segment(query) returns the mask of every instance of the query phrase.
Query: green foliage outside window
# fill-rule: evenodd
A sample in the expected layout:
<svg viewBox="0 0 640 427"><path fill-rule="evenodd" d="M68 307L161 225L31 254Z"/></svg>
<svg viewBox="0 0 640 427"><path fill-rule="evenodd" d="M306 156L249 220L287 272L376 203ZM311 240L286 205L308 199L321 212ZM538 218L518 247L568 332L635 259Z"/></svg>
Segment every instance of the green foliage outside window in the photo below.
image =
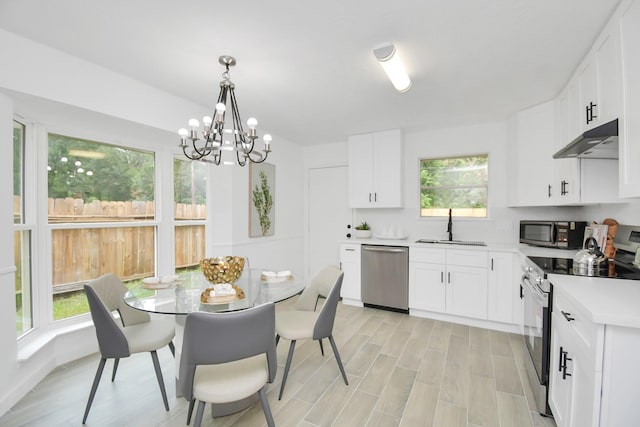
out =
<svg viewBox="0 0 640 427"><path fill-rule="evenodd" d="M184 160L182 159L174 159L174 203L197 204L206 204L206 180L207 164L202 162Z"/></svg>
<svg viewBox="0 0 640 427"><path fill-rule="evenodd" d="M81 199L88 203L94 200L115 201L154 201L154 155L146 152L49 133L48 162L49 173L48 186L48 194L50 198L64 198L69 197Z"/></svg>
<svg viewBox="0 0 640 427"><path fill-rule="evenodd" d="M420 175L421 201L421 216L425 217L436 216L447 216L449 208L453 210L453 216L486 217L487 209L488 175L488 154L450 158L426 159L421 160Z"/></svg>

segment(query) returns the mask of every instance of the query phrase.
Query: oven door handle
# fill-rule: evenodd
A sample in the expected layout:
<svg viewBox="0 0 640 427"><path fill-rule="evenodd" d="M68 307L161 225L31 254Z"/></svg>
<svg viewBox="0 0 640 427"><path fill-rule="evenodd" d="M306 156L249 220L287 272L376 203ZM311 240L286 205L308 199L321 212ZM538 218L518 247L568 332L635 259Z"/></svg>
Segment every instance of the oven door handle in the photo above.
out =
<svg viewBox="0 0 640 427"><path fill-rule="evenodd" d="M541 299L546 299L546 294L543 292L536 286L532 284L528 275L523 275L522 280L522 284L524 284L526 288L533 292L533 293Z"/></svg>

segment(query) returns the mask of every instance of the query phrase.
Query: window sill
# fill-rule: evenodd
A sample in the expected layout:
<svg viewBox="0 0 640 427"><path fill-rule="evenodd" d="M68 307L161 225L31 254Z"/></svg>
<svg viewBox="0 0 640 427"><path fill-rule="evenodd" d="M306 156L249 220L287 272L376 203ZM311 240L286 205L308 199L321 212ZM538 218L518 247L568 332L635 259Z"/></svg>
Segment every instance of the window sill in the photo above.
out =
<svg viewBox="0 0 640 427"><path fill-rule="evenodd" d="M93 327L93 322L89 318L89 320L45 331L34 331L23 338L18 344L17 358L16 359L18 363L26 362L38 352L55 340L59 336L71 333L88 328Z"/></svg>

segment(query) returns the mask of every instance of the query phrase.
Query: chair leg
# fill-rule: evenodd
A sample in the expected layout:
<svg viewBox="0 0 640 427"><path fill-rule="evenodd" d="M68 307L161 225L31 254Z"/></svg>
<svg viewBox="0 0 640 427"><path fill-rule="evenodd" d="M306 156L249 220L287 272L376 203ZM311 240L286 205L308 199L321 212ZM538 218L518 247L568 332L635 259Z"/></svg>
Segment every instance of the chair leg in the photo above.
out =
<svg viewBox="0 0 640 427"><path fill-rule="evenodd" d="M173 342L171 340L168 345L173 356L175 359L175 347Z"/></svg>
<svg viewBox="0 0 640 427"><path fill-rule="evenodd" d="M83 417L82 424L85 424L90 409L98 386L106 363L106 358L101 358L92 386L90 394Z"/></svg>
<svg viewBox="0 0 640 427"><path fill-rule="evenodd" d="M186 424L189 425L191 420L192 415L195 402L195 398L194 398L189 402L188 416Z"/></svg>
<svg viewBox="0 0 640 427"><path fill-rule="evenodd" d="M198 407L196 413L196 417L194 423L194 427L200 427L201 425L202 420L205 406L205 402L203 401L199 401L198 403Z"/></svg>
<svg viewBox="0 0 640 427"><path fill-rule="evenodd" d="M264 412L268 427L275 427L274 421L273 418L267 398L265 390L266 386L259 390L259 396L263 410Z"/></svg>
<svg viewBox="0 0 640 427"><path fill-rule="evenodd" d="M286 382L291 363L295 347L296 340L292 340L290 344L290 346L288 354L282 381L281 388L278 399L281 400Z"/></svg>
<svg viewBox="0 0 640 427"><path fill-rule="evenodd" d="M166 410L169 411L169 407L164 383L161 369L157 354L155 350L150 352L153 362L158 382L162 396L164 404Z"/></svg>
<svg viewBox="0 0 640 427"><path fill-rule="evenodd" d="M111 381L114 382L115 380L117 370L119 363L119 358L115 358L114 361L113 369Z"/></svg>
<svg viewBox="0 0 640 427"><path fill-rule="evenodd" d="M344 381L346 385L349 385L345 371L341 360L339 354L337 347L335 344L334 340L332 335L328 335L330 336L328 337L338 364L340 370L342 374Z"/></svg>
<svg viewBox="0 0 640 427"><path fill-rule="evenodd" d="M324 356L324 351L323 346L322 339L321 337L318 341L320 346L322 356Z"/></svg>

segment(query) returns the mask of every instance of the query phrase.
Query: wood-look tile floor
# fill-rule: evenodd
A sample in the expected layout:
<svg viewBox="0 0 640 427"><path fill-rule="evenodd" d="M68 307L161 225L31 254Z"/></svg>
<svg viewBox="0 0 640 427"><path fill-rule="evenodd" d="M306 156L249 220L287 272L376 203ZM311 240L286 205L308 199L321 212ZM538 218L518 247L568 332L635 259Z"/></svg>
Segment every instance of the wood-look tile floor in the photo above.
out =
<svg viewBox="0 0 640 427"><path fill-rule="evenodd" d="M402 427L425 426L447 427L464 426L534 427L555 425L552 419L542 417L537 413L523 364L527 355L522 338L516 335L378 310L346 306L339 303L334 334L349 380L349 387L344 384L330 346L325 342L325 357L321 355L318 344L312 341L298 342L282 401L277 399L289 342L282 339L278 347L279 370L276 381L269 386L268 398L277 426L333 426ZM161 349L159 353L169 397L170 412L164 411L150 356L146 354L138 354L121 361L116 382L109 382L112 362L108 362L88 419L87 426L185 426L188 403L182 398L176 398L174 385L175 363L168 349ZM95 354L57 368L0 419L0 426L79 426L99 358ZM212 419L208 409L202 426L266 426L260 403L256 404L240 413ZM287 309L293 299L277 305L278 310Z"/></svg>

